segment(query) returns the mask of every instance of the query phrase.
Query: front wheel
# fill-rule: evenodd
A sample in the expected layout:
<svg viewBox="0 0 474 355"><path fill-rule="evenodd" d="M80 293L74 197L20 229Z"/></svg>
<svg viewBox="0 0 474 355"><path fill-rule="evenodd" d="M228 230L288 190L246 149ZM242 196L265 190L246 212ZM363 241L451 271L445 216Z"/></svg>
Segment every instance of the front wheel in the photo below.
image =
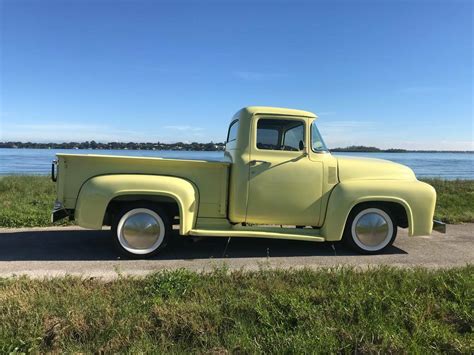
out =
<svg viewBox="0 0 474 355"><path fill-rule="evenodd" d="M143 258L148 258L157 254L160 250L164 248L171 233L171 226L168 216L160 209L154 206L146 205L140 205L122 208L114 219L112 227L112 234L116 248L125 256L136 259Z"/></svg>
<svg viewBox="0 0 474 355"><path fill-rule="evenodd" d="M381 252L393 244L397 234L397 226L389 210L378 206L366 206L362 205L354 208L350 214L345 229L343 239L347 245L357 252L364 254L376 254Z"/></svg>

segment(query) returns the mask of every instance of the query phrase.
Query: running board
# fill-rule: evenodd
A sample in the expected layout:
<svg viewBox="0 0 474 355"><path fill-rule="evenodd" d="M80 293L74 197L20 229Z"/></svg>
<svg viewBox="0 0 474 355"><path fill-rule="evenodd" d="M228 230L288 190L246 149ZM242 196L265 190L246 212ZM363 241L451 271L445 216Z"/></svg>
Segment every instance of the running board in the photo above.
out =
<svg viewBox="0 0 474 355"><path fill-rule="evenodd" d="M277 228L273 227L269 228L263 227L254 227L232 226L232 228L219 230L217 229L193 229L189 231L189 235L204 237L245 237L281 239L296 240L320 242L326 241L323 237L319 236L319 231L316 229L304 228L300 229L294 228Z"/></svg>

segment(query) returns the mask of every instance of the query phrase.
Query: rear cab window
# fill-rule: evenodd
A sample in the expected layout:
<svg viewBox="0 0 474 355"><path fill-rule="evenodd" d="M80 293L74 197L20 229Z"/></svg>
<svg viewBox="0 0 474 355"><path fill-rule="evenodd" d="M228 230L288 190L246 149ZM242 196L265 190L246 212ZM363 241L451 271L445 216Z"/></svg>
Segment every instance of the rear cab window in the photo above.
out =
<svg viewBox="0 0 474 355"><path fill-rule="evenodd" d="M239 124L239 120L236 120L232 121L229 127L226 143L236 141L238 132Z"/></svg>

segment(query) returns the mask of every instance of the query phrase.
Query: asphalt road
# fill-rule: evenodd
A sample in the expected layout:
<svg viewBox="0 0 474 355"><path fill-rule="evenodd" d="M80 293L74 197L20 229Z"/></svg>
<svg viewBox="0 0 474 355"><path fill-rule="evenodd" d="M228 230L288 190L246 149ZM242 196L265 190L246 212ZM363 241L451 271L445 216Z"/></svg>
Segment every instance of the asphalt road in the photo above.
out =
<svg viewBox="0 0 474 355"><path fill-rule="evenodd" d="M409 267L420 266L433 268L461 266L474 262L474 224L449 225L447 235L434 232L432 236L420 237L408 237L405 230L400 229L396 242L387 252L381 255L369 256L358 255L347 249L340 243L316 243L310 242L244 238L232 238L227 246L227 238L209 238L196 242L191 242L183 237L176 237L159 256L150 260L122 260L112 247L110 230L92 231L74 227L15 229L0 229L0 276L27 275L34 277L48 277L68 274L109 279L122 275L142 275L164 269L186 268L199 271L207 271L224 264L231 269L245 269L250 270L275 267L294 268L308 267L312 268L350 265L364 268L379 265L388 265L400 267Z"/></svg>

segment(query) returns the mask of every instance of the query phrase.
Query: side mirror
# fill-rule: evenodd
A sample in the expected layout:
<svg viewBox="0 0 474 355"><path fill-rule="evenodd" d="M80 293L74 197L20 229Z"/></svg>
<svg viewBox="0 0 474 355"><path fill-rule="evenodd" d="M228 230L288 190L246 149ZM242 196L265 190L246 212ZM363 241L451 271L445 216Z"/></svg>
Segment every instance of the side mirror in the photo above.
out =
<svg viewBox="0 0 474 355"><path fill-rule="evenodd" d="M305 145L303 141L301 139L299 142L299 149L300 151L304 151L305 147Z"/></svg>
<svg viewBox="0 0 474 355"><path fill-rule="evenodd" d="M307 151L306 153L306 148L304 143L301 139L299 142L299 150L302 151L303 154L301 155L304 157L308 155Z"/></svg>

